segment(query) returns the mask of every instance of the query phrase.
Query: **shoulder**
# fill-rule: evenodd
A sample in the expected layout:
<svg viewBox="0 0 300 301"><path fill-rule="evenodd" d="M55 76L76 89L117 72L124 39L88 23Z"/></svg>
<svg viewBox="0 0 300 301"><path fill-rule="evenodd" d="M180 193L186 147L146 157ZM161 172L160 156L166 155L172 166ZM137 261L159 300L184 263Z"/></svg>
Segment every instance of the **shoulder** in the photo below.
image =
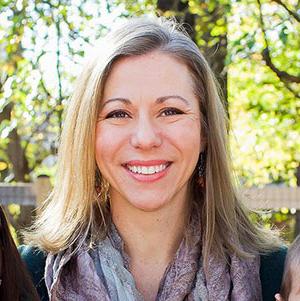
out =
<svg viewBox="0 0 300 301"><path fill-rule="evenodd" d="M46 288L44 278L44 273L46 257L46 253L38 249L31 246L21 245L18 249L22 259L25 263L28 270L31 276L33 282L37 290L42 301L47 301L48 299L47 289Z"/></svg>
<svg viewBox="0 0 300 301"><path fill-rule="evenodd" d="M284 266L285 259L287 252L287 247L282 247L278 250L267 254L261 255L260 274L261 283L262 287L263 300L265 301L274 300L274 295L279 292L281 284Z"/></svg>

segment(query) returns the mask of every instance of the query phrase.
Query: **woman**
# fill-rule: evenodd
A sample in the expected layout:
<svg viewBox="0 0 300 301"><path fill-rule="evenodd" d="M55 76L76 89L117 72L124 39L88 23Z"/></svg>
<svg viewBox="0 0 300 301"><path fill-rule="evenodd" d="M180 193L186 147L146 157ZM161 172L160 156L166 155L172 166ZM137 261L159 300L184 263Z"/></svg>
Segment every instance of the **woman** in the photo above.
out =
<svg viewBox="0 0 300 301"><path fill-rule="evenodd" d="M10 232L5 215L1 206L0 207L0 300L19 301L30 301L39 300L37 293L35 289L23 263L20 257Z"/></svg>
<svg viewBox="0 0 300 301"><path fill-rule="evenodd" d="M57 182L52 193L33 228L27 235L28 242L46 252L45 283L51 300L261 300L274 299L274 294L280 286L284 253L276 236L259 228L249 220L248 213L240 203L232 181L227 146L226 123L224 109L218 95L215 80L207 63L194 43L172 22L159 18L150 20L143 18L130 21L120 29L113 32L102 42L80 76L73 96L69 105L60 146ZM37 262L29 250L24 258L26 262Z"/></svg>

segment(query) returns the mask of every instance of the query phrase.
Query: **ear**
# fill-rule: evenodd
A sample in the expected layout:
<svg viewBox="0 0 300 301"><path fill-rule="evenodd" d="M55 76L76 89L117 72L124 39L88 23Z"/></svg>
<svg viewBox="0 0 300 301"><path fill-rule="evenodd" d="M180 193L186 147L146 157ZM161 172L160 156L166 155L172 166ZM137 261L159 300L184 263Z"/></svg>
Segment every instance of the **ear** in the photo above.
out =
<svg viewBox="0 0 300 301"><path fill-rule="evenodd" d="M284 301L284 300L278 292L276 295L275 293L275 300L278 301Z"/></svg>

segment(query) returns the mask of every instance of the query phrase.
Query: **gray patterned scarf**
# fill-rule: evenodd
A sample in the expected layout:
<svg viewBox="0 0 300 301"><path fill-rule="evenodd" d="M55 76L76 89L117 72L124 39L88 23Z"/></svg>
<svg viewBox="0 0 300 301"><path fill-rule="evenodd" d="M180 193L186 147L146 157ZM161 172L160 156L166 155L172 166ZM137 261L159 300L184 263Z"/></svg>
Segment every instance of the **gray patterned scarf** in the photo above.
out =
<svg viewBox="0 0 300 301"><path fill-rule="evenodd" d="M115 227L112 226L108 236L94 248L82 247L78 253L72 254L71 248L54 255L48 254L46 262L45 279L50 301L93 301L97 300L110 301L144 301L143 297L136 288L134 279L129 270L129 264L130 260L124 251L123 242ZM252 259L241 259L234 255L230 256L230 265L220 261L211 254L208 265L208 273L204 273L201 256L200 237L198 228L191 224L187 234L192 234L191 239L183 239L174 259L168 266L160 283L156 301L225 301L229 300L236 301L262 301L261 286L259 272L260 263L259 255Z"/></svg>

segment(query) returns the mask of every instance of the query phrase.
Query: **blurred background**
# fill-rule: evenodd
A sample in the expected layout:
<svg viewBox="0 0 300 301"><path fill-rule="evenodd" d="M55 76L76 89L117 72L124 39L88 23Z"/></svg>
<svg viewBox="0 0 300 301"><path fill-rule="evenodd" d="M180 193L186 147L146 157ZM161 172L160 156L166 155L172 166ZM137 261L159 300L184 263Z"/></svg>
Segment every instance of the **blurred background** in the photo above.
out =
<svg viewBox="0 0 300 301"><path fill-rule="evenodd" d="M246 204L252 208L264 210L251 216L268 227L278 226L287 241L291 241L300 230L300 187L300 167L300 0L225 0L217 1L205 0L140 0L136 1L98 0L20 0L16 1L0 0L0 201L8 214L17 243L22 243L20 228L30 225L35 204L42 201L48 194L55 179L56 155L63 123L64 109L68 102L74 80L81 70L84 56L101 36L105 35L113 26L132 16L153 14L174 17L185 24L186 30L197 44L209 62L221 86L230 123L229 131L234 169L244 195Z"/></svg>

